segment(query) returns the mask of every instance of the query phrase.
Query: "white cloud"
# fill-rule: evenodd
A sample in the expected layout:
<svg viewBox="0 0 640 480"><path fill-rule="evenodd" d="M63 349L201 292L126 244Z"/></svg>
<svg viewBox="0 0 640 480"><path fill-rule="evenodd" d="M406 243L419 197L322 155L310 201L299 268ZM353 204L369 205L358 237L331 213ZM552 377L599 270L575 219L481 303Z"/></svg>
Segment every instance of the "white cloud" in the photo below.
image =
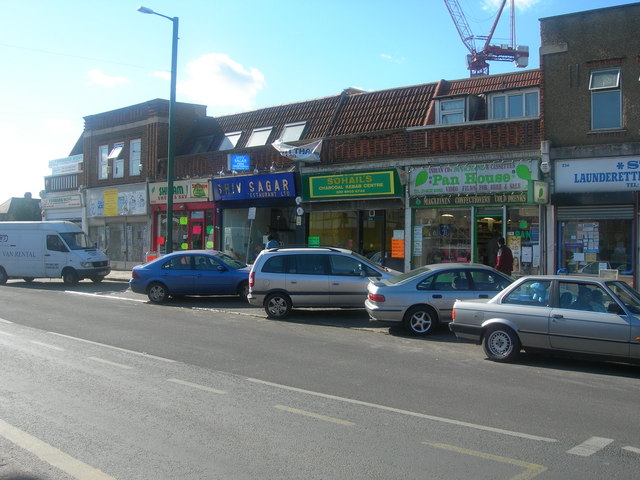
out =
<svg viewBox="0 0 640 480"><path fill-rule="evenodd" d="M130 83L129 79L122 77L118 77L110 76L98 69L94 69L87 72L89 79L86 85L91 86L95 85L104 87L109 88L114 88L119 85Z"/></svg>
<svg viewBox="0 0 640 480"><path fill-rule="evenodd" d="M380 57L386 60L390 61L394 63L403 63L405 60L405 58L403 57L396 58L391 55L383 53L382 54L381 52Z"/></svg>
<svg viewBox="0 0 640 480"><path fill-rule="evenodd" d="M515 0L515 7L521 11L525 11L537 4L543 0ZM483 0L483 4L482 8L485 10L496 11L501 3L501 0ZM508 5L504 7L507 9Z"/></svg>
<svg viewBox="0 0 640 480"><path fill-rule="evenodd" d="M247 68L233 60L225 54L217 53L203 55L187 64L184 73L186 80L179 81L177 88L181 97L180 101L186 101L185 96L193 103L204 104L215 109L245 110L253 107L255 97L266 85L264 75L257 69L252 67ZM158 73L157 76L167 78L167 74Z"/></svg>

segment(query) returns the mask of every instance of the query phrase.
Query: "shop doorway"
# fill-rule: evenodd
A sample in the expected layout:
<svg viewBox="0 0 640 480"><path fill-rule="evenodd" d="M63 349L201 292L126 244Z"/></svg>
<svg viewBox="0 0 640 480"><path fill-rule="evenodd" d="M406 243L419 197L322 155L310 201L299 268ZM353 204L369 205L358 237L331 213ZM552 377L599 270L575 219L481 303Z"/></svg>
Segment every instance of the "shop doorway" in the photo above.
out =
<svg viewBox="0 0 640 480"><path fill-rule="evenodd" d="M479 209L476 213L475 218L475 254L474 261L480 263L494 267L498 248L498 239L503 236L503 216L501 211L483 211Z"/></svg>
<svg viewBox="0 0 640 480"><path fill-rule="evenodd" d="M402 257L397 257L398 253L393 251L394 232L404 232L404 219L402 210L362 210L360 213L360 238L359 253L371 259L374 263L400 271L404 271L404 253L402 247L403 243L395 247L402 255Z"/></svg>

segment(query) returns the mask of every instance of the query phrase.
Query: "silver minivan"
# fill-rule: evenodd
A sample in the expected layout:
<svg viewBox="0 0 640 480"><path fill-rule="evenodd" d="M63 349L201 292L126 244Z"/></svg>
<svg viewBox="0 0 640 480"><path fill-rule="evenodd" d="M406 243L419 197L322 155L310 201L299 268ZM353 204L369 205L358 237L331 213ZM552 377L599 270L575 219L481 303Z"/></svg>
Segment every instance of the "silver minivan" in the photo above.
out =
<svg viewBox="0 0 640 480"><path fill-rule="evenodd" d="M269 318L283 318L289 315L292 309L298 307L334 307L363 308L370 277L379 278L389 278L400 273L374 264L368 259L350 250L335 247L283 248L279 247L263 250L256 259L249 274L249 294L247 298L251 305L264 307Z"/></svg>

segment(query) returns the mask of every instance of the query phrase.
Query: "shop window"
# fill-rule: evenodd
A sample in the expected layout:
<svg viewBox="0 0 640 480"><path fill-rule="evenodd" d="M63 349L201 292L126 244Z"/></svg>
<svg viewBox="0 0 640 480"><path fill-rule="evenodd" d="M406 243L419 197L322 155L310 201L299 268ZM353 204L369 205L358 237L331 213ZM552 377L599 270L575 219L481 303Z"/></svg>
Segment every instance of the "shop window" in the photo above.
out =
<svg viewBox="0 0 640 480"><path fill-rule="evenodd" d="M427 208L415 210L412 248L414 268L429 264L457 262L469 262L472 242L470 229L471 225L470 208Z"/></svg>
<svg viewBox="0 0 640 480"><path fill-rule="evenodd" d="M295 123L292 123L285 125L280 136L279 140L283 142L296 141L300 139L305 128L307 122L299 122Z"/></svg>
<svg viewBox="0 0 640 480"><path fill-rule="evenodd" d="M235 148L240 137L242 132L238 131L239 132L234 132L226 133L220 144L218 148L219 151L230 150Z"/></svg>
<svg viewBox="0 0 640 480"><path fill-rule="evenodd" d="M459 99L449 100L438 100L438 115L437 124L447 124L462 123L466 121L465 110L465 101L464 97Z"/></svg>
<svg viewBox="0 0 640 480"><path fill-rule="evenodd" d="M540 266L541 259L539 210L538 207L508 207L507 234L507 245L512 251L514 259L513 274L522 275L538 274L542 273Z"/></svg>
<svg viewBox="0 0 640 480"><path fill-rule="evenodd" d="M359 219L357 211L340 211L336 212L314 212L310 214L309 225L309 235L317 244L325 246L335 246L353 250L357 249L358 229L358 225Z"/></svg>
<svg viewBox="0 0 640 480"><path fill-rule="evenodd" d="M591 92L591 126L592 130L621 128L622 124L622 111L620 81L620 68L615 69L599 70L591 72L590 79L589 88Z"/></svg>
<svg viewBox="0 0 640 480"><path fill-rule="evenodd" d="M260 146L266 144L272 131L272 127L266 127L262 128L257 128L253 130L249 139L247 142L246 147Z"/></svg>
<svg viewBox="0 0 640 480"><path fill-rule="evenodd" d="M500 119L539 116L539 94L537 90L531 90L529 91L524 91L496 94L491 95L490 99L491 113L491 118L496 119Z"/></svg>

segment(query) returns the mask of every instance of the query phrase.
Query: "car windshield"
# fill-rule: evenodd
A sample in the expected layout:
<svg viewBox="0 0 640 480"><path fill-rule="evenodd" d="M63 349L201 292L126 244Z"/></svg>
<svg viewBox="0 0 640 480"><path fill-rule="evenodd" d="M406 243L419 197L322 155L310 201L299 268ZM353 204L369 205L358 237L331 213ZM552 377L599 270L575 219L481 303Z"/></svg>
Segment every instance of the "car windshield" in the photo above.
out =
<svg viewBox="0 0 640 480"><path fill-rule="evenodd" d="M238 269L246 267L246 264L224 253L220 252L215 255L215 256L222 261L229 267L234 269Z"/></svg>
<svg viewBox="0 0 640 480"><path fill-rule="evenodd" d="M390 284L398 284L402 283L422 274L432 271L432 268L426 267L428 266L423 266L402 274L396 276L385 280Z"/></svg>
<svg viewBox="0 0 640 480"><path fill-rule="evenodd" d="M606 282L608 287L612 290L629 311L635 314L640 313L640 294L629 286L626 282L619 281Z"/></svg>
<svg viewBox="0 0 640 480"><path fill-rule="evenodd" d="M69 232L65 233L60 233L60 235L71 250L77 250L94 249L95 246L84 232L76 232L74 233Z"/></svg>

